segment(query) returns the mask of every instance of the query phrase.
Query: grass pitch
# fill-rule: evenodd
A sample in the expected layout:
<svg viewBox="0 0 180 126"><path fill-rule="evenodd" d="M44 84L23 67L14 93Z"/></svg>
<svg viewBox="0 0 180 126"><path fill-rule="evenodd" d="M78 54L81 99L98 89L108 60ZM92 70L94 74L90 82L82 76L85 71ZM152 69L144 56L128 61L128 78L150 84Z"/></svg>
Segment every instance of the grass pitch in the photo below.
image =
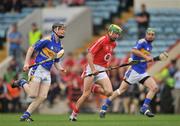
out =
<svg viewBox="0 0 180 126"><path fill-rule="evenodd" d="M180 115L157 115L153 118L149 118L145 116L141 115L129 115L113 114L109 114L105 117L107 118L101 119L99 118L98 114L80 114L78 117L78 121L76 122L70 122L68 119L69 115L44 115L36 114L32 116L35 121L31 123L25 122L19 122L19 119L20 115L18 114L0 114L0 126L180 126Z"/></svg>

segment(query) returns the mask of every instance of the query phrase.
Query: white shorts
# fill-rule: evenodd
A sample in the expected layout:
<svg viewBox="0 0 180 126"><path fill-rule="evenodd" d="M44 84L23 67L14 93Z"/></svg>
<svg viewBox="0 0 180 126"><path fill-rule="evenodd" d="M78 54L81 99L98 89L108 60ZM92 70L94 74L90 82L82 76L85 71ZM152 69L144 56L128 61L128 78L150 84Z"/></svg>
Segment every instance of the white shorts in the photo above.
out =
<svg viewBox="0 0 180 126"><path fill-rule="evenodd" d="M34 70L31 68L28 74L28 78L30 78L27 80L32 81L37 81L41 83L50 84L51 84L51 78L50 71L46 69L40 65L39 65L36 70Z"/></svg>
<svg viewBox="0 0 180 126"><path fill-rule="evenodd" d="M143 84L146 79L150 77L148 73L146 72L142 74L137 73L135 70L131 69L130 69L126 71L124 80L130 84L139 84L139 83Z"/></svg>
<svg viewBox="0 0 180 126"><path fill-rule="evenodd" d="M94 78L94 82L95 82L102 79L109 77L108 76L106 72L104 72L97 74ZM85 71L84 70L84 75L87 75L92 73L91 69L89 65L87 65ZM105 67L104 67L97 65L94 64L95 69L99 71L105 70Z"/></svg>

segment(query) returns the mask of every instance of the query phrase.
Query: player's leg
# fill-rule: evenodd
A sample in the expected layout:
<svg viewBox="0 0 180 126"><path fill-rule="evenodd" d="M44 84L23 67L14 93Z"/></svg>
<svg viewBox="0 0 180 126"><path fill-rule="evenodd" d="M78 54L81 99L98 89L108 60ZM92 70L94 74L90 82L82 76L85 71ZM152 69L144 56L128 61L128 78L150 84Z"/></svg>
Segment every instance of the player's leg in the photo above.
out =
<svg viewBox="0 0 180 126"><path fill-rule="evenodd" d="M108 108L112 103L112 102L116 97L121 95L128 89L129 85L126 81L122 81L122 82L119 88L113 92L111 96L106 99L104 104L102 106L100 112L100 117L103 118L105 117L106 112Z"/></svg>
<svg viewBox="0 0 180 126"><path fill-rule="evenodd" d="M91 89L91 93L95 94L99 94L104 95L105 92L102 86L96 83L97 84L93 84Z"/></svg>
<svg viewBox="0 0 180 126"><path fill-rule="evenodd" d="M148 116L149 117L154 117L154 115L149 108L149 106L151 102L151 101L155 95L158 90L158 87L156 83L152 77L149 76L145 77L142 81L144 82L140 82L145 85L143 86L146 86L149 90L147 94L143 104L141 108L140 109L140 113Z"/></svg>
<svg viewBox="0 0 180 126"><path fill-rule="evenodd" d="M128 89L129 85L134 84L136 84L138 81L137 77L138 75L134 70L130 69L128 69L125 74L124 79L117 90L115 90L111 96L109 98L110 102L111 101L117 97L118 96L120 96Z"/></svg>
<svg viewBox="0 0 180 126"><path fill-rule="evenodd" d="M14 85L20 85L20 87L22 87L29 97L34 98L38 95L39 86L40 82L40 79L34 79L28 82L24 79L21 79L16 81L12 84L14 89Z"/></svg>
<svg viewBox="0 0 180 126"><path fill-rule="evenodd" d="M84 102L88 97L90 95L93 82L94 78L94 76L90 77L86 77L84 80L84 84L83 93L76 103L76 104L73 109L73 111L69 119L69 120L74 121L78 120L77 119L77 115L79 111L80 108Z"/></svg>
<svg viewBox="0 0 180 126"><path fill-rule="evenodd" d="M99 75L99 79L101 76L102 79L96 81L96 83L100 85L102 88L103 92L100 93L107 96L108 96L108 97L112 95L113 91L111 82L109 78L105 72L104 74L102 73L100 77ZM107 104L110 106L111 105L111 101L108 102L107 100Z"/></svg>
<svg viewBox="0 0 180 126"><path fill-rule="evenodd" d="M36 98L38 96L40 84L41 80L39 79L35 79L31 81L23 86L23 88L30 98Z"/></svg>
<svg viewBox="0 0 180 126"><path fill-rule="evenodd" d="M104 73L98 73L100 74L96 75L95 79L95 83L97 83L92 86L92 90L90 90L94 93L100 94L104 95L109 96L111 95L113 91L111 82L106 72L102 72ZM98 69L101 70L101 69L102 68Z"/></svg>
<svg viewBox="0 0 180 126"><path fill-rule="evenodd" d="M31 103L26 111L27 112L23 112L25 113L21 116L20 121L25 121L27 118L28 115L28 119L31 115L39 106L47 97L48 92L49 90L50 84L41 84L40 87L38 96L36 97L32 103Z"/></svg>
<svg viewBox="0 0 180 126"><path fill-rule="evenodd" d="M31 77L33 76L29 76L29 78L31 78L29 82L29 84L25 79L21 79L13 82L15 83L12 84L12 88L18 87L22 87L29 97L34 98L36 98L38 96L39 90L41 79L35 76L34 78L34 75L32 79ZM31 116L31 112L28 111L24 112L24 114L20 117L20 121L34 121L29 117Z"/></svg>
<svg viewBox="0 0 180 126"><path fill-rule="evenodd" d="M97 74L94 79L94 82L97 84L93 84L91 90L92 93L100 94L108 96L110 95L111 92L112 94L112 88L111 83L108 76L106 72L102 72L102 73ZM104 70L105 68L101 66L97 65L95 65L96 69L99 71Z"/></svg>
<svg viewBox="0 0 180 126"><path fill-rule="evenodd" d="M36 110L39 106L47 97L50 86L50 84L48 84L42 83L40 86L39 94L38 95L35 99L29 106L27 110L27 111L31 113L35 111L33 110Z"/></svg>
<svg viewBox="0 0 180 126"><path fill-rule="evenodd" d="M130 84L133 84L137 82L138 81L137 78L138 75L137 74L134 70L130 69L125 73L125 75L124 80L123 80L118 89L113 92L111 96L106 99L105 102L101 108L100 113L100 117L103 118L105 117L106 112L108 108L111 104L112 100L113 100L118 96L122 95L128 88Z"/></svg>
<svg viewBox="0 0 180 126"><path fill-rule="evenodd" d="M99 74L95 76L95 82L99 85L97 89L95 90L97 90L96 93L102 94L108 96L110 96L112 93L113 92L111 82L109 78L110 77L108 77L106 72L102 72L104 73L99 73ZM109 105L111 105L111 102L109 102Z"/></svg>
<svg viewBox="0 0 180 126"><path fill-rule="evenodd" d="M12 88L21 87L23 88L26 93L27 93L29 97L34 98L38 95L39 87L41 80L38 74L39 74L38 69L38 67L36 71L33 71L32 68L29 72L28 77L29 82L24 79L20 79L13 82L12 87Z"/></svg>
<svg viewBox="0 0 180 126"><path fill-rule="evenodd" d="M25 121L30 118L31 114L42 102L47 96L47 95L51 82L50 72L45 69L41 66L37 68L37 70L33 76L33 78L31 78L30 84L24 84L23 87L25 90L29 92L29 96L36 98L34 100L29 106L26 112L21 116L20 121Z"/></svg>
<svg viewBox="0 0 180 126"><path fill-rule="evenodd" d="M38 81L30 81L29 84L25 84L23 87L25 91L28 95L29 97L33 98L37 98L38 96L40 85L40 79L38 83ZM30 117L32 112L28 110L27 111L26 110L20 118L20 121L33 121ZM29 105L30 107L31 105L34 101Z"/></svg>
<svg viewBox="0 0 180 126"><path fill-rule="evenodd" d="M85 100L87 99L90 94L93 81L93 77L88 77L84 79L84 88L82 96L79 98L76 104L76 108L79 109Z"/></svg>

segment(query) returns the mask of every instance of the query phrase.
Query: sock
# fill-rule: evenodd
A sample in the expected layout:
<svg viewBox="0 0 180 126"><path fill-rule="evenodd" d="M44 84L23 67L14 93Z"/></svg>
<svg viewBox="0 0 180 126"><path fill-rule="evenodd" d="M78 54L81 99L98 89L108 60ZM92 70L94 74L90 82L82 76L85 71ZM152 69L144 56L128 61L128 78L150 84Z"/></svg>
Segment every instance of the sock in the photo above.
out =
<svg viewBox="0 0 180 126"><path fill-rule="evenodd" d="M145 98L142 108L145 109L148 107L151 101L151 99Z"/></svg>
<svg viewBox="0 0 180 126"><path fill-rule="evenodd" d="M28 118L32 115L30 113L26 111L26 113L25 111L21 117L22 118Z"/></svg>
<svg viewBox="0 0 180 126"><path fill-rule="evenodd" d="M106 105L111 106L112 102L112 101L107 98L105 102Z"/></svg>
<svg viewBox="0 0 180 126"><path fill-rule="evenodd" d="M73 109L72 116L77 116L79 112L79 111L75 105L74 104Z"/></svg>
<svg viewBox="0 0 180 126"><path fill-rule="evenodd" d="M110 107L112 103L112 101L107 98L104 105L101 107L101 109L106 111L109 105Z"/></svg>
<svg viewBox="0 0 180 126"><path fill-rule="evenodd" d="M25 79L21 79L19 83L22 88L27 82Z"/></svg>
<svg viewBox="0 0 180 126"><path fill-rule="evenodd" d="M108 107L108 106L104 104L103 106L102 104L101 110L105 110L106 111Z"/></svg>
<svg viewBox="0 0 180 126"><path fill-rule="evenodd" d="M73 110L72 114L70 114L74 117L75 117L79 114Z"/></svg>

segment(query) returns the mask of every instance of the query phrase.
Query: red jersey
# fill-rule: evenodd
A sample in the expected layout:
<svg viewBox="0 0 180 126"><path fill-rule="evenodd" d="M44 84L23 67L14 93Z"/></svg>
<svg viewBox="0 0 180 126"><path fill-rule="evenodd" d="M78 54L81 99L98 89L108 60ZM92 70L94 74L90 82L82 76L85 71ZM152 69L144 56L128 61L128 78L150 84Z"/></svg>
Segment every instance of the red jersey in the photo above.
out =
<svg viewBox="0 0 180 126"><path fill-rule="evenodd" d="M108 36L108 35L105 36L103 36L96 41L88 50L94 57L94 59L93 63L104 67L107 67L110 61L112 56L113 50L116 46L116 43L109 40L111 39Z"/></svg>

